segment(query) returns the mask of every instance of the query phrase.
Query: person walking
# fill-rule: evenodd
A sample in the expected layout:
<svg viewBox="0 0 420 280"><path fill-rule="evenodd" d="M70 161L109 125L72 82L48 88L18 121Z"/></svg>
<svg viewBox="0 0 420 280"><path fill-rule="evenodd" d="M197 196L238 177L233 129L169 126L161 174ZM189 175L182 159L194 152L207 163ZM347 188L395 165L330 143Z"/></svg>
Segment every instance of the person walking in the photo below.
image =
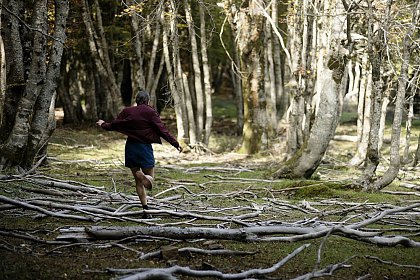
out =
<svg viewBox="0 0 420 280"><path fill-rule="evenodd" d="M153 185L154 177L154 171L155 161L152 143L162 144L161 137L168 142L180 152L182 152L182 148L176 139L170 133L160 118L158 112L152 107L149 104L150 97L147 91L143 90L139 90L135 99L137 105L124 108L118 115L116 119L110 122L106 122L101 119L96 122L100 127L108 131L117 131L127 136L125 147L125 166L130 169L135 180L137 193L144 210L148 210L147 197L145 189L151 190ZM142 218L152 218L145 211Z"/></svg>

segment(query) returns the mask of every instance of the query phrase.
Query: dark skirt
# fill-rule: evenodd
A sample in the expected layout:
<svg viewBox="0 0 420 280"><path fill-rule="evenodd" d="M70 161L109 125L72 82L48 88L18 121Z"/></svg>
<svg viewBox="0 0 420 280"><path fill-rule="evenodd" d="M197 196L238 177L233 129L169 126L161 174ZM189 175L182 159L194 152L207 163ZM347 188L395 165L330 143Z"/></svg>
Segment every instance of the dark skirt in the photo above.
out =
<svg viewBox="0 0 420 280"><path fill-rule="evenodd" d="M126 142L125 149L125 166L129 168L139 167L142 168L153 168L155 164L153 149L151 144L147 143L140 143L129 138L128 138Z"/></svg>

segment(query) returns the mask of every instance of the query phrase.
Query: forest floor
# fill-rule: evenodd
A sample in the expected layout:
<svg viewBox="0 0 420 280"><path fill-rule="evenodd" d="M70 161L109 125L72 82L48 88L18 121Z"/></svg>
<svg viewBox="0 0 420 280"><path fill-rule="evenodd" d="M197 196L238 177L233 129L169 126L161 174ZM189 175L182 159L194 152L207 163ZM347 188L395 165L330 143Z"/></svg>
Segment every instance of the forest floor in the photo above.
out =
<svg viewBox="0 0 420 280"><path fill-rule="evenodd" d="M124 167L124 137L114 132L106 132L94 127L74 128L62 126L57 129L49 146L48 166L40 168L37 174L23 178L12 177L0 181L0 279L122 279L132 274L150 271L155 273L157 279L171 279L166 269L170 267L179 269L172 276L178 279L295 279L327 278L334 279L420 279L420 242L419 168L405 168L397 181L380 193L368 193L348 187L350 182L358 177L360 170L346 165L355 149L355 142L334 141L313 180L275 180L270 177L282 158L277 152L282 143L270 143L269 151L250 158L233 152L240 139L230 134L233 129L229 123L219 123L219 135L210 143L210 150L198 150L179 153L168 144L154 145L156 162L156 182L152 191L148 192L151 218L144 221L129 169ZM85 235L93 227L116 230L111 234L122 235L114 238L99 238ZM354 134L354 126L340 126L339 134ZM199 229L212 234L212 238L205 234L188 235L187 229ZM246 234L238 237L228 231L237 229ZM380 168L378 172L385 171L386 161L385 157ZM263 232L248 234L247 228Z"/></svg>

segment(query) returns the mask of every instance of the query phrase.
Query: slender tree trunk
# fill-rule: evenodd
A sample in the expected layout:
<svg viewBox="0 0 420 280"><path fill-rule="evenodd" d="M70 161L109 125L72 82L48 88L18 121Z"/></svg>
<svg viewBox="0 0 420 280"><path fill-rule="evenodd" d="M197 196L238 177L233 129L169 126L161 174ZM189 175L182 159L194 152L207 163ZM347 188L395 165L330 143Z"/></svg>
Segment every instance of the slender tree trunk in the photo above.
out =
<svg viewBox="0 0 420 280"><path fill-rule="evenodd" d="M283 87L283 74L281 54L281 50L280 41L278 37L274 35L274 31L275 30L271 29L273 40L272 39L273 45L273 58L275 78L276 105L275 105L277 109L278 119L283 117L287 109L290 104L289 96L285 94ZM272 4L271 15L272 19L275 24L275 28L280 29L278 22L279 22L278 16L279 10L277 1L272 1L271 4Z"/></svg>
<svg viewBox="0 0 420 280"><path fill-rule="evenodd" d="M81 100L81 94L83 91L82 84L82 80L79 75L85 72L81 63L78 62L74 56L73 52L69 50L63 54L61 65L61 71L59 83L57 88L58 98L61 102L64 112L64 116L63 123L79 124L85 119Z"/></svg>
<svg viewBox="0 0 420 280"><path fill-rule="evenodd" d="M189 89L189 85L187 76L184 72L183 75L183 86L185 94L185 102L187 111L188 123L189 135L189 139L191 144L196 144L197 142L197 134L196 136L197 131L196 126L194 112L192 101L191 93Z"/></svg>
<svg viewBox="0 0 420 280"><path fill-rule="evenodd" d="M140 24L137 13L134 9L130 14L130 22L133 35L132 41L134 52L134 62L136 65L135 80L138 85L138 87L142 89L146 89L146 83L144 73L144 69L143 65L144 59L143 52L142 39L144 35L144 27L140 28ZM136 2L133 0L128 1L128 5L132 5Z"/></svg>
<svg viewBox="0 0 420 280"><path fill-rule="evenodd" d="M357 151L354 157L350 161L350 165L355 166L359 166L365 161L369 136L370 126L371 102L371 82L372 78L371 73L371 68L368 62L368 54L364 53L362 58L361 69L361 74L362 78L360 82L360 88L354 87L355 92L357 89L359 93L358 103L357 134L358 139L357 144Z"/></svg>
<svg viewBox="0 0 420 280"><path fill-rule="evenodd" d="M277 95L276 78L274 58L273 47L273 41L272 34L271 25L267 20L264 29L265 38L266 42L265 43L266 47L265 52L265 73L264 77L266 80L265 86L266 96L267 125L269 137L273 135L277 127L277 107L276 109L277 101Z"/></svg>
<svg viewBox="0 0 420 280"><path fill-rule="evenodd" d="M418 163L420 158L420 133L417 141L417 148L415 153L413 162L413 166L417 166Z"/></svg>
<svg viewBox="0 0 420 280"><path fill-rule="evenodd" d="M240 65L240 59L238 47L234 39L237 38L237 22L235 19L235 15L237 11L235 6L232 0L223 0L226 18L229 23L232 34L232 51L231 66L230 73L233 86L235 100L236 110L236 134L241 135L243 131L244 121L244 105L242 91L242 76L239 69ZM223 32L223 26L222 29Z"/></svg>
<svg viewBox="0 0 420 280"><path fill-rule="evenodd" d="M382 71L383 73L382 61L383 53L385 50L383 41L384 33L380 27L373 23L372 7L369 3L368 18L368 49L369 61L371 68L372 83L371 92L371 102L369 118L370 125L369 136L365 161L365 165L362 179L363 184L371 182L379 162L379 135L381 112L382 106L383 88ZM385 21L386 29L389 21L389 13Z"/></svg>
<svg viewBox="0 0 420 280"><path fill-rule="evenodd" d="M170 55L169 46L169 35L171 31L175 29L176 21L171 17L174 17L172 7L169 7L170 11L166 14L165 12L161 12L162 31L163 49L163 53L165 61L166 69L169 85L174 103L177 127L177 135L178 141L180 141L182 146L185 144L186 132L185 127L182 107L181 90L182 90L176 82L176 73L177 64L172 62ZM168 17L166 20L165 16Z"/></svg>
<svg viewBox="0 0 420 280"><path fill-rule="evenodd" d="M204 144L208 146L213 122L212 103L212 92L210 75L211 72L209 63L207 50L208 46L207 38L206 23L205 25L206 20L204 10L204 8L202 4L199 5L200 21L200 36L202 61L203 73L204 92L205 98L205 123Z"/></svg>
<svg viewBox="0 0 420 280"><path fill-rule="evenodd" d="M101 80L101 84L103 89L100 93L104 94L101 98L104 103L100 108L100 118L110 119L114 118L121 108L122 106L120 89L117 85L117 82L113 71L111 65L108 48L103 28L102 21L101 12L98 0L94 0L93 6L89 4L89 0L82 0L83 13L82 16L87 30L89 47L96 69ZM92 15L95 15L96 19L95 24Z"/></svg>
<svg viewBox="0 0 420 280"><path fill-rule="evenodd" d="M194 22L191 13L191 8L188 0L184 0L184 6L187 24L189 32L190 37L191 51L192 65L193 69L194 87L195 94L196 100L196 125L198 141L203 142L204 136L203 132L204 126L204 97L202 81L202 77L199 58L198 53L198 46L196 38L196 34L194 26Z"/></svg>
<svg viewBox="0 0 420 280"><path fill-rule="evenodd" d="M411 135L412 122L414 117L414 109L413 111L414 106L413 102L414 96L410 96L408 102L408 108L406 124L405 139L404 147L403 160L402 159L403 164L407 164L411 161L410 150L409 152L410 147Z"/></svg>
<svg viewBox="0 0 420 280"><path fill-rule="evenodd" d="M404 104L406 92L406 87L410 60L412 51L413 51L412 40L413 35L416 31L420 18L420 0L417 0L414 5L412 21L408 31L405 35L403 42L403 49L400 74L398 80L398 91L397 91L392 129L390 156L390 165L384 175L374 182L365 187L369 190L377 191L387 186L397 177L400 167L400 155L399 153L400 143L401 125L404 108Z"/></svg>
<svg viewBox="0 0 420 280"><path fill-rule="evenodd" d="M99 118L99 114L98 107L100 107L96 94L97 90L95 89L97 88L96 84L98 84L100 79L97 74L94 70L94 66L92 62L91 64L86 64L86 80L83 81L83 87L85 90L86 106L85 111L86 109L86 120L90 121L94 121ZM89 58L90 61L93 58Z"/></svg>
<svg viewBox="0 0 420 280"><path fill-rule="evenodd" d="M412 158L412 154L410 154L411 131L412 124L414 117L414 101L417 89L420 72L420 69L416 69L413 75L413 78L411 79L410 80L408 88L410 93L408 100L408 109L406 125L406 136L404 152L403 161L406 164L413 160ZM420 59L418 56L416 60L416 61L420 63Z"/></svg>
<svg viewBox="0 0 420 280"><path fill-rule="evenodd" d="M388 108L388 105L390 101L389 99L390 91L390 85L388 85L386 90L385 91L383 98L381 112L381 117L379 129L379 136L378 149L380 152L383 144L383 140L385 132L386 124L386 120ZM392 82L389 83L392 84Z"/></svg>
<svg viewBox="0 0 420 280"><path fill-rule="evenodd" d="M3 39L0 32L0 128L2 127L3 119L3 111L5 98L6 86L6 63L5 52L4 48ZM3 0L0 0L0 17L2 14ZM1 17L0 18L0 30L2 30L2 26Z"/></svg>
<svg viewBox="0 0 420 280"><path fill-rule="evenodd" d="M158 82L162 72L164 60L163 58L160 58L159 68L158 66L157 72L155 72L154 66L156 62L156 56L157 56L160 39L161 25L159 21L156 21L154 31L154 36L152 49L150 55L147 72L146 86L146 90L151 93L151 103L153 106L157 106L156 90ZM156 17L160 19L161 8L157 9Z"/></svg>
<svg viewBox="0 0 420 280"><path fill-rule="evenodd" d="M290 105L286 115L287 127L287 137L286 158L290 158L297 150L301 148L306 138L307 139L309 130L311 123L311 99L313 95L313 82L311 81L314 77L310 73L317 68L310 65L313 61L312 56L317 53L316 46L316 24L315 17L310 15L314 14L314 6L308 4L308 0L304 0L291 3L289 8L293 15L288 23L288 48L290 51L289 59L285 60L289 62L285 70L285 80L288 80L287 94L291 96Z"/></svg>

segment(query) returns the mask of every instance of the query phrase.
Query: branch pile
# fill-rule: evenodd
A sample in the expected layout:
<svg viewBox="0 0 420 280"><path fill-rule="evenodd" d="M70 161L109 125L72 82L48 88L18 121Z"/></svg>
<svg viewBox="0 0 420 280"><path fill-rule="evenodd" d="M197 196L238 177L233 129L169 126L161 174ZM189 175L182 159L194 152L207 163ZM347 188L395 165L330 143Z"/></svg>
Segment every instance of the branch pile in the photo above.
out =
<svg viewBox="0 0 420 280"><path fill-rule="evenodd" d="M333 235L383 246L393 246L420 247L420 242L413 238L419 234L420 202L405 203L401 206L386 204L341 202L336 200L325 200L314 202L303 201L292 203L276 198L271 189L269 180L260 180L258 189L245 184L255 183L254 179L237 179L219 176L210 178L208 182L199 185L192 182L170 182L166 189L149 197L150 210L145 211L154 217L150 219L141 219L143 213L136 195L129 195L118 192L108 192L104 189L74 181L65 181L43 176L38 175L30 177L1 179L0 184L3 193L9 193L14 195L0 195L0 209L4 214L18 217L24 215L39 219L49 216L54 218L81 221L87 225L61 227L53 240L46 240L33 234L4 229L0 231L0 235L58 246L54 251L64 247L94 244L106 241L109 246L118 246L135 252L143 260L166 254L172 250L159 250L155 252L143 253L121 244L129 240L170 240L175 242L201 240L231 240L241 242L285 242L304 241L328 237ZM269 268L245 271L238 274L224 274L219 271L200 271L174 265L168 268L157 269L123 270L108 269L110 272L134 275L123 279L148 279L152 277L167 277L161 279L177 279L172 275L179 274L200 277L217 277L223 279L242 279L266 274L274 271L310 245L305 244ZM256 253L214 248L207 250L192 247L176 248L177 253L199 254L244 255ZM211 193L211 185L223 183L246 185L237 191L222 193ZM347 267L347 261L317 270L310 275L325 275L337 269ZM114 223L125 222L137 224L129 226L103 225L110 222ZM195 192L191 190L193 185L201 191Z"/></svg>

